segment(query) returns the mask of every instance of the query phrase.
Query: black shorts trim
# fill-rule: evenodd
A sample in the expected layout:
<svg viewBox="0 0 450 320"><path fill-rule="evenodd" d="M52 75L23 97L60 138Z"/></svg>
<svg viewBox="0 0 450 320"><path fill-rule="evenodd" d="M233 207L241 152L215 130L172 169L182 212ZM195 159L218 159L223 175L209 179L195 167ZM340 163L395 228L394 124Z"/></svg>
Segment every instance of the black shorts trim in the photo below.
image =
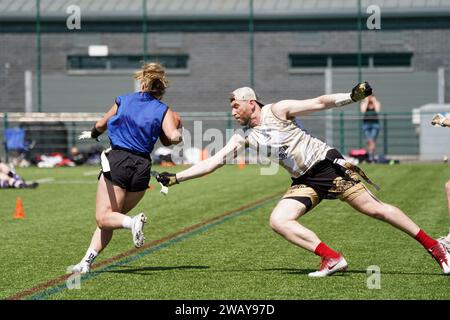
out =
<svg viewBox="0 0 450 320"><path fill-rule="evenodd" d="M287 197L283 199L290 199L295 200L305 205L308 212L312 207L312 202L310 198L308 197L298 197L295 196L291 197Z"/></svg>

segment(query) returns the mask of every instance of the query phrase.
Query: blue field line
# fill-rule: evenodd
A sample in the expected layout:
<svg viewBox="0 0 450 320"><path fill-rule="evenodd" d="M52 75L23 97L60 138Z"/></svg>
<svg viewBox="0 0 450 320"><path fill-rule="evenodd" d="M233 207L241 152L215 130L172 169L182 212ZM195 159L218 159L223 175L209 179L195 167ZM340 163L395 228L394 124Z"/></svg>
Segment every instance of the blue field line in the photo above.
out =
<svg viewBox="0 0 450 320"><path fill-rule="evenodd" d="M103 273L124 265L135 261L149 254L153 253L162 249L180 242L184 240L202 233L205 232L214 227L222 224L234 218L248 213L265 206L278 198L273 199L269 199L257 205L237 212L225 217L220 220L216 221L184 234L153 247L144 250L134 255L122 259L115 263L92 272L82 275L80 281L83 283L99 276ZM66 282L65 280L63 283L47 289L41 292L34 294L27 298L29 300L41 300L67 289Z"/></svg>

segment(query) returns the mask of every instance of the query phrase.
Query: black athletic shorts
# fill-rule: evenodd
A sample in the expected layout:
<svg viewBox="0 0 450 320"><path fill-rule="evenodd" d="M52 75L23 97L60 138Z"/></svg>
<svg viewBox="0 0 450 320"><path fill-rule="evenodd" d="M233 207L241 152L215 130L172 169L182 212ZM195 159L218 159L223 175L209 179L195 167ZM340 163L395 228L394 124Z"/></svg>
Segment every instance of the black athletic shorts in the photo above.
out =
<svg viewBox="0 0 450 320"><path fill-rule="evenodd" d="M105 178L111 181L113 184L118 186L127 191L134 192L145 191L148 187L150 179L151 163L151 159L149 155L136 154L126 150L112 149L107 155L110 167L110 172L102 172Z"/></svg>
<svg viewBox="0 0 450 320"><path fill-rule="evenodd" d="M336 158L344 158L336 149L332 149L327 152L326 159L317 163L303 175L297 178L292 178L292 183L290 187L283 197L283 199L293 199L299 201L304 204L309 211L324 199L339 199L345 201L350 201L357 197L361 194L366 191L364 185L358 180L354 180L345 175L343 168L332 162Z"/></svg>

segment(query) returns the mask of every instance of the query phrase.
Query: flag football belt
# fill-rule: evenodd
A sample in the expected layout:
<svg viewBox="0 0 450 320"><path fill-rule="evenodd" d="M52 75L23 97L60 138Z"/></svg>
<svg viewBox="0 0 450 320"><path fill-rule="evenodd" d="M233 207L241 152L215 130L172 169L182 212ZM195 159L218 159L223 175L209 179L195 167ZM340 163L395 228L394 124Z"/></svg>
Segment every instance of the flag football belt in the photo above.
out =
<svg viewBox="0 0 450 320"><path fill-rule="evenodd" d="M349 178L354 181L357 181L356 174L363 178L366 182L374 187L377 191L380 190L380 187L371 181L365 173L361 168L341 158L334 158L333 163L338 165L342 167L345 171L345 175Z"/></svg>
<svg viewBox="0 0 450 320"><path fill-rule="evenodd" d="M102 172L107 173L105 172L110 172L110 167L109 162L107 158L107 154L111 151L111 147L109 147L101 153L101 164Z"/></svg>

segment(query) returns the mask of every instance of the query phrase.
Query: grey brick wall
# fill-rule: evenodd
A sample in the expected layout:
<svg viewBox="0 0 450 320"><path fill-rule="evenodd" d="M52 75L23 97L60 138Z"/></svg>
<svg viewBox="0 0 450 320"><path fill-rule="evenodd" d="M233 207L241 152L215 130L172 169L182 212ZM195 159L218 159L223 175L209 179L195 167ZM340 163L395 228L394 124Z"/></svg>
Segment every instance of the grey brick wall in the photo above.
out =
<svg viewBox="0 0 450 320"><path fill-rule="evenodd" d="M180 47L158 47L156 43L157 34L148 34L149 53L181 53L189 55L189 75L170 75L171 86L165 98L166 102L181 111L221 111L228 110L228 95L234 88L249 84L249 38L247 33L183 33ZM129 91L132 86L131 74L118 76L107 75L84 78L84 85L92 87L99 86L98 99L76 89L81 90L74 82L81 82L66 74L66 55L71 54L86 54L88 44L101 44L108 45L110 54L140 54L142 50L142 36L136 33L124 34L91 34L73 32L64 34L42 34L43 106L46 112L46 102L52 104L47 107L57 110L60 99L60 111L77 111L77 103L66 103L70 101L77 101L86 108L93 111L104 111L105 105L116 95ZM289 74L288 53L357 52L357 33L353 31L335 31L306 34L289 32L267 33L256 33L255 38L255 87L264 101L269 102L285 98L306 98L322 94L324 89L323 75ZM363 52L414 52L413 71L436 72L439 66L450 66L450 32L446 30L413 30L388 32L374 31L364 31L363 36ZM34 34L0 34L0 89L2 93L0 97L0 111L24 111L24 71L28 69L35 71L36 45ZM446 90L446 100L450 101L450 90ZM55 86L50 79L57 79L59 86ZM450 80L447 72L447 89L450 84ZM421 94L412 89L410 94ZM65 84L69 85L67 89L61 89ZM111 86L106 85L111 80ZM34 104L36 110L36 98Z"/></svg>

